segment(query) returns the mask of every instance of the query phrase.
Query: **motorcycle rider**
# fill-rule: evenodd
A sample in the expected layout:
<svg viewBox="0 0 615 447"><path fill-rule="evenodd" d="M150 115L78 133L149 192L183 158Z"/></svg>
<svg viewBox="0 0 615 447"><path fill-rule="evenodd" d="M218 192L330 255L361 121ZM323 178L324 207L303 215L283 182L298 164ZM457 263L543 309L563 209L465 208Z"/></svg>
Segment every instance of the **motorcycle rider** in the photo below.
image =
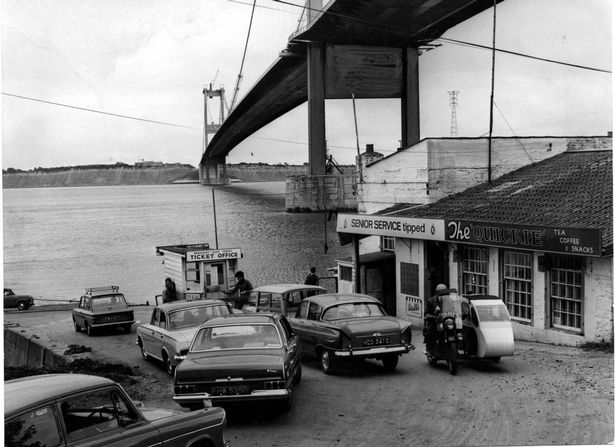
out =
<svg viewBox="0 0 615 447"><path fill-rule="evenodd" d="M424 314L424 328L423 332L424 338L424 342L428 351L432 350L436 339L436 328L435 319L436 315L441 309L441 300L440 295L446 292L449 288L444 284L438 284L436 287L435 294L427 299Z"/></svg>

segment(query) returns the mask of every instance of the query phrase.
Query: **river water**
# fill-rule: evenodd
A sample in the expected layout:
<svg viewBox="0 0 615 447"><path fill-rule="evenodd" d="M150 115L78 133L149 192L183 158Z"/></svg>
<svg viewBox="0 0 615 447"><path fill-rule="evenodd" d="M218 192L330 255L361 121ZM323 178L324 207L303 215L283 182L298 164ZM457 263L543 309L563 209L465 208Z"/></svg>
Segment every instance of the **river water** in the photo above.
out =
<svg viewBox="0 0 615 447"><path fill-rule="evenodd" d="M211 188L195 184L176 185L108 186L10 189L3 190L3 249L4 287L12 288L15 292L34 295L36 305L47 304L45 300L76 300L88 286L118 285L130 303L137 304L152 303L155 295L160 294L163 286L162 257L156 255L156 246L180 244L207 243L215 249L214 201ZM254 286L282 282L302 282L312 264L320 276L326 275L325 268L335 266L335 260L352 255L350 245L340 246L335 227L335 215L329 222L322 213L287 213L284 204L285 182L237 183L215 188L215 202L218 248L241 248L244 256L238 263ZM324 249L325 241L329 247L326 255Z"/></svg>

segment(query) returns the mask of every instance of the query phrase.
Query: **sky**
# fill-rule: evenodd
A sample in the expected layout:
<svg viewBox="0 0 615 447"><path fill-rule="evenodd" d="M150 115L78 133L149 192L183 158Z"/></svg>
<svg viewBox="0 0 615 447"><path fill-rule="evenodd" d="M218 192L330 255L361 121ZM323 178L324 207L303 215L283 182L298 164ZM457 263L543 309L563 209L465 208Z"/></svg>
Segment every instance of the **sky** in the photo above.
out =
<svg viewBox="0 0 615 447"><path fill-rule="evenodd" d="M141 160L198 164L203 150L203 86L224 87L229 104L235 90L250 21L252 0L1 0L2 167L28 170L33 168L91 164L134 163ZM493 136L560 136L605 135L612 130L612 74L556 64L497 52L496 56ZM505 0L497 6L496 48L608 71L612 70L611 0ZM449 137L452 123L448 91L458 90L457 121L458 137L475 137L488 135L491 76L491 51L440 41L441 45L419 57L420 137ZM298 26L302 9L270 0L257 0L238 96L239 101L274 62ZM308 161L306 107L305 103L254 134L229 153L226 163L253 162L301 164ZM361 100L356 102L359 145L374 144L375 150L387 155L398 147L401 132L399 99ZM357 149L351 100L327 100L326 107L327 144L337 164L353 164ZM442 37L489 46L492 39L492 8L447 31ZM209 100L209 115L217 119L219 104Z"/></svg>

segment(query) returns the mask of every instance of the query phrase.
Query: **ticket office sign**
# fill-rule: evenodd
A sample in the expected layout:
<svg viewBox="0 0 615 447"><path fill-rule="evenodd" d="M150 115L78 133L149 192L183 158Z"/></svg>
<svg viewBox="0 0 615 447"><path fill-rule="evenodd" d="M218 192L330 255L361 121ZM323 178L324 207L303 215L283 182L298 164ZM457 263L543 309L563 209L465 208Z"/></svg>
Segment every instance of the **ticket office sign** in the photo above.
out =
<svg viewBox="0 0 615 447"><path fill-rule="evenodd" d="M550 227L498 224L471 221L446 220L446 241L482 245L508 247L572 255L600 257L602 253L602 235L601 230L557 227Z"/></svg>
<svg viewBox="0 0 615 447"><path fill-rule="evenodd" d="M238 248L232 248L228 249L216 249L208 250L190 251L186 253L186 262L212 261L232 259L238 259L242 257L241 250Z"/></svg>
<svg viewBox="0 0 615 447"><path fill-rule="evenodd" d="M342 233L385 236L443 241L445 233L445 221L438 219L409 218L388 216L370 215L346 214L339 214L337 221L337 232Z"/></svg>

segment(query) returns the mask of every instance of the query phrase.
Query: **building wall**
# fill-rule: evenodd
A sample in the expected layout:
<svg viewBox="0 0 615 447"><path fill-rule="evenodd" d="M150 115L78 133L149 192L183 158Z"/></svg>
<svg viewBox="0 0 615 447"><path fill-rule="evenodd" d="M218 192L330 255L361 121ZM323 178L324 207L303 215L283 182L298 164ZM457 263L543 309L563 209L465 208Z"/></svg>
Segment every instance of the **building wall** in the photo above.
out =
<svg viewBox="0 0 615 447"><path fill-rule="evenodd" d="M285 206L288 211L311 211L356 209L357 205L356 198L356 179L354 175L297 175L286 178Z"/></svg>
<svg viewBox="0 0 615 447"><path fill-rule="evenodd" d="M362 170L364 182L358 185L357 207L359 212L370 214L398 203L428 204L487 181L488 177L488 164L489 140L485 138L468 138L452 139L426 139L409 148L404 149L373 163ZM495 179L520 168L554 156L568 150L597 150L612 149L612 138L606 137L549 137L493 138L492 143L491 177Z"/></svg>

